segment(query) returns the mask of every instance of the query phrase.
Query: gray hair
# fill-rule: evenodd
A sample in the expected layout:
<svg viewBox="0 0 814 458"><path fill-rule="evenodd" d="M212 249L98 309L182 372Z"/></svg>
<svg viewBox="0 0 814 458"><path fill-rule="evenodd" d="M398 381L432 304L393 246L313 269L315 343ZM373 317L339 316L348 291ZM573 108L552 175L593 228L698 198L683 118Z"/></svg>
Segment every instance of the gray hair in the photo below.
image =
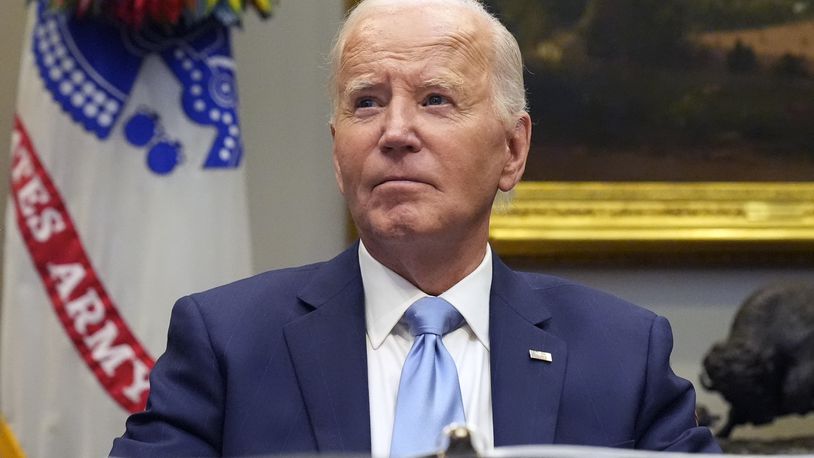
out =
<svg viewBox="0 0 814 458"><path fill-rule="evenodd" d="M519 46L514 37L498 19L489 12L479 0L363 0L347 16L334 41L329 57L330 72L329 91L333 109L331 116L332 121L339 106L339 98L337 77L341 66L342 55L348 36L367 10L375 6L436 3L460 5L467 8L486 21L491 28L493 52L492 65L492 92L494 107L499 117L507 124L513 123L513 118L527 110L526 92L524 86L522 57Z"/></svg>

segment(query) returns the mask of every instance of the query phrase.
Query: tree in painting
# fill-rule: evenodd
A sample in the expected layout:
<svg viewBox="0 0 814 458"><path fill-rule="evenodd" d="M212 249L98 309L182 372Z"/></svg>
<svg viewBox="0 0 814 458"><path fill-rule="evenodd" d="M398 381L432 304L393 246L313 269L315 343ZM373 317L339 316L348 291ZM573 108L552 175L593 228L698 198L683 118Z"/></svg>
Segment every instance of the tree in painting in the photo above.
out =
<svg viewBox="0 0 814 458"><path fill-rule="evenodd" d="M517 36L524 54L533 117L537 122L533 150L527 174L528 179L628 180L811 180L814 170L814 0L488 0L487 4Z"/></svg>

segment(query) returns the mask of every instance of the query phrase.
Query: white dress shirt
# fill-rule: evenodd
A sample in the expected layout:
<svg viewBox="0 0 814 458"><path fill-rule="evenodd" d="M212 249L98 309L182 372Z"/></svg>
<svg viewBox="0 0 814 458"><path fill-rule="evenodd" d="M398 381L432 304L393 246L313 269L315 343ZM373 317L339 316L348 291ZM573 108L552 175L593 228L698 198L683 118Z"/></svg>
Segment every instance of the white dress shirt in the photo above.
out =
<svg viewBox="0 0 814 458"><path fill-rule="evenodd" d="M384 457L389 455L398 389L402 368L414 339L401 319L405 311L417 300L428 295L374 259L360 242L359 247L359 261L364 289L367 337L367 353L372 455ZM475 270L440 296L453 305L465 319L465 325L443 337L443 342L455 362L458 373L467 424L476 431L481 446L491 450L494 442L492 414L489 348L489 300L492 278L492 264L491 249L487 244L483 260Z"/></svg>

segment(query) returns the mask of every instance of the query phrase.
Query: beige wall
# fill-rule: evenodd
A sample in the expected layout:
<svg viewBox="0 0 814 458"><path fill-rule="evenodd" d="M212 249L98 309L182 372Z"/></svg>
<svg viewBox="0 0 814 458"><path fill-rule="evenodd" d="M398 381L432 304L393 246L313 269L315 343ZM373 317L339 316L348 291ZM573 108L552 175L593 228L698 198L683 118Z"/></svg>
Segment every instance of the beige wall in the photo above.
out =
<svg viewBox="0 0 814 458"><path fill-rule="evenodd" d="M332 256L344 246L344 208L335 187L330 162L330 139L327 126L328 107L324 86L326 70L325 59L329 43L341 17L342 2L338 0L284 0L274 18L266 24L250 16L243 31L236 34L235 45L242 104L241 111L245 139L255 270L312 262ZM736 307L756 286L775 281L814 279L814 270L686 269L635 270L599 269L560 269L553 272L608 291L650 308L672 320L676 341L673 361L676 372L696 381L702 356L712 343L725 337ZM9 0L0 12L0 151L8 146L23 24L23 0ZM807 423L791 421L782 424L780 430L789 433L814 429L811 417ZM716 396L700 391L699 401L722 413L725 407ZM1 153L0 170L8 170L8 153ZM6 196L6 172L0 174L0 188ZM3 196L0 206L6 206Z"/></svg>
<svg viewBox="0 0 814 458"><path fill-rule="evenodd" d="M328 123L329 107L326 94L326 58L331 40L343 14L341 0L289 0L281 2L277 13L270 22L263 23L253 16L246 21L245 33L235 33L235 47L241 96L241 112L247 155L251 226L254 243L254 264L258 270L317 261L339 251L345 242L344 209L341 198L336 188L330 157L331 151Z"/></svg>
<svg viewBox="0 0 814 458"><path fill-rule="evenodd" d="M0 172L0 215L5 215L6 198L7 194L10 139L10 134L12 126L20 56L25 18L24 11L25 2L13 0L4 3L0 10ZM0 234L5 233L4 217L0 221ZM0 244L0 258L2 255L2 244Z"/></svg>

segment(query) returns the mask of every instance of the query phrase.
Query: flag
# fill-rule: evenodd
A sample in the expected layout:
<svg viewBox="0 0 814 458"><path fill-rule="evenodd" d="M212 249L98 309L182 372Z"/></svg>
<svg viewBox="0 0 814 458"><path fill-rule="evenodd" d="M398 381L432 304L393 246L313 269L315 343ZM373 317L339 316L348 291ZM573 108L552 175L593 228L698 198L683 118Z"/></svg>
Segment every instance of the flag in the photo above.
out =
<svg viewBox="0 0 814 458"><path fill-rule="evenodd" d="M80 19L48 8L44 0L30 3L11 146L10 196L6 214L2 304L0 310L0 452L20 450L29 457L74 456L106 456L114 437L122 435L127 414L144 408L149 389L148 372L164 348L171 306L178 297L250 274L247 206L234 67L228 28L213 20L182 31L148 27L137 31L88 17Z"/></svg>

